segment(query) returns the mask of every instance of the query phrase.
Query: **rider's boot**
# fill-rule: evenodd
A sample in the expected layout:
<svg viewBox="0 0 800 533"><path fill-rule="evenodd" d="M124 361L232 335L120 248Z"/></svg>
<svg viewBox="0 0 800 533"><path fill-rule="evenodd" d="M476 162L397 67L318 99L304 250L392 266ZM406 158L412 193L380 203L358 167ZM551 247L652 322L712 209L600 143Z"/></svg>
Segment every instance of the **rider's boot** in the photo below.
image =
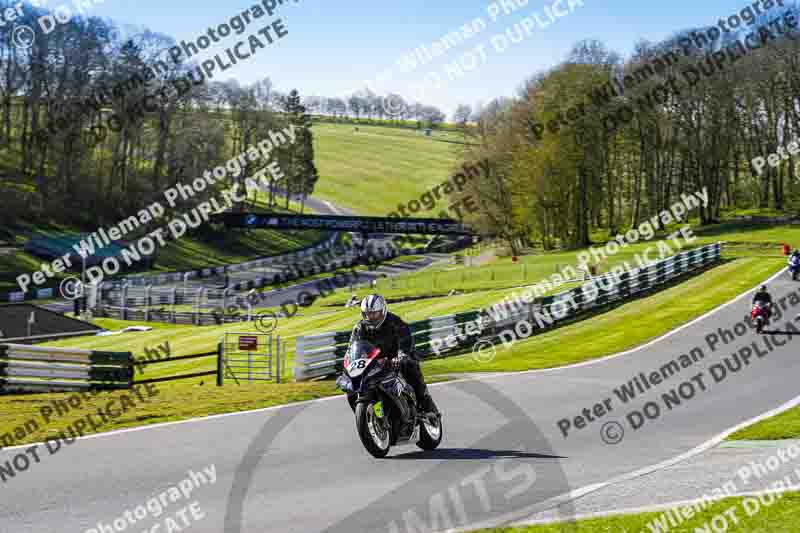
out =
<svg viewBox="0 0 800 533"><path fill-rule="evenodd" d="M435 405L430 395L419 365L419 362L415 360L406 360L404 365L401 367L403 375L412 387L414 391L419 411L425 414L433 413L437 412Z"/></svg>
<svg viewBox="0 0 800 533"><path fill-rule="evenodd" d="M427 415L432 414L436 414L438 411L429 392L425 386L425 390L419 402L419 407L420 411Z"/></svg>

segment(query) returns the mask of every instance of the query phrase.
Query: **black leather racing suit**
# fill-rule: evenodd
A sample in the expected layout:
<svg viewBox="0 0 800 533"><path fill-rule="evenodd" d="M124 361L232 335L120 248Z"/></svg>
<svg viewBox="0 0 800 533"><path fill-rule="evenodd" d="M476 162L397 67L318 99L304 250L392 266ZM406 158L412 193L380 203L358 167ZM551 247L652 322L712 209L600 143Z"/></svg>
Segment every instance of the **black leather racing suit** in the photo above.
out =
<svg viewBox="0 0 800 533"><path fill-rule="evenodd" d="M363 320L356 324L351 334L350 345L357 340L366 340L378 347L383 355L390 359L396 358L399 350L408 355L401 364L400 372L413 389L418 402L422 402L427 394L427 388L420 367L419 362L414 353L414 343L410 328L401 318L388 311L387 315L380 327L374 330L368 329Z"/></svg>

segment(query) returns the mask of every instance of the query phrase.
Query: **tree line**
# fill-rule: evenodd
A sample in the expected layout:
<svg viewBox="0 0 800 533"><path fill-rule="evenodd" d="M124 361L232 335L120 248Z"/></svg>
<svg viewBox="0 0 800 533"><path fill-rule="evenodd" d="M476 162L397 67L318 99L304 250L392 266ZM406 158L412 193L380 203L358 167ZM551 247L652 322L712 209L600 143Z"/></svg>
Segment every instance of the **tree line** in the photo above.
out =
<svg viewBox="0 0 800 533"><path fill-rule="evenodd" d="M702 225L718 222L724 209L769 208L782 211L797 206L800 195L795 154L779 165L754 169L751 161L757 157L767 157L800 137L800 52L797 8L776 8L753 23L704 41L692 36L707 31L706 27L679 31L660 42L639 41L627 60L598 40L586 40L576 43L566 59L551 69L531 75L511 98L497 98L475 113L474 126L467 130L472 139L464 158L482 167L482 177L470 181L468 193L480 198L480 208L470 222L484 233L500 236L515 253L528 246L579 247L591 244L594 231L612 236L660 212L685 194L708 188L711 202L696 213ZM460 108L461 117L468 117L468 109Z"/></svg>
<svg viewBox="0 0 800 533"><path fill-rule="evenodd" d="M311 119L297 91L280 92L268 77L247 86L233 80L204 82L166 98L152 97L197 66L165 60L165 51L176 43L172 37L146 30L124 41L117 23L95 17L76 18L48 33L38 32L30 48L15 46L12 24L0 27L0 195L3 199L0 223L10 226L23 221L74 225L88 229L114 222L159 199L167 187L191 181L269 136L269 132L293 124L299 129L298 140L273 151L272 160L278 162L285 177L270 184L269 205L276 205L281 190L305 198L312 193L318 176L314 161ZM244 171L218 187L228 188L263 169L269 162L248 160ZM37 28L36 19L48 10L30 7L16 22ZM180 207L188 209L220 191L211 188ZM111 122L117 127L98 137L97 126ZM95 94L103 94L103 105L85 105ZM128 84L131 79L147 79L147 83ZM160 74L152 80L154 69ZM239 209L252 207L241 203ZM257 201L254 194L247 202ZM122 86L123 90L107 90Z"/></svg>
<svg viewBox="0 0 800 533"><path fill-rule="evenodd" d="M309 111L316 114L327 115L337 118L360 119L365 118L382 120L417 121L419 125L426 124L434 127L444 122L446 118L445 113L435 106L416 102L409 102L397 94L378 95L367 88L347 96L341 97L308 96L304 101Z"/></svg>

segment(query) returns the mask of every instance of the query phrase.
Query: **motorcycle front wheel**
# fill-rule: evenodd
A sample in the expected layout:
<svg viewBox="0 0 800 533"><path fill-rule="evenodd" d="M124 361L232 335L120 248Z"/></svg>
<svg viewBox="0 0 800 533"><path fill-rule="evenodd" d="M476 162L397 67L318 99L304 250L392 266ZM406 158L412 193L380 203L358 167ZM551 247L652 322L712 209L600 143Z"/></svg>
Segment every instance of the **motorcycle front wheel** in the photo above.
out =
<svg viewBox="0 0 800 533"><path fill-rule="evenodd" d="M390 448L390 428L384 421L375 414L374 403L361 402L357 404L355 412L357 430L363 445L370 454L377 458L382 458L386 456Z"/></svg>
<svg viewBox="0 0 800 533"><path fill-rule="evenodd" d="M420 423L420 438L416 445L423 450L430 451L436 449L441 442L443 434L442 418L440 413L437 412L436 416L426 419Z"/></svg>

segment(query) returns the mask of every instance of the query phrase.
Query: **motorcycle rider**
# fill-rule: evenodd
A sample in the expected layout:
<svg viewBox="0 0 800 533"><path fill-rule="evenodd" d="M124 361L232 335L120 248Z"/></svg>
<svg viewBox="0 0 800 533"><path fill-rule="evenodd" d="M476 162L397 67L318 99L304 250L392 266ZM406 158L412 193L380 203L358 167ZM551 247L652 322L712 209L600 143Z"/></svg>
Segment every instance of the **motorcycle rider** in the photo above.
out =
<svg viewBox="0 0 800 533"><path fill-rule="evenodd" d="M361 301L362 320L355 325L351 334L349 345L359 340L365 340L380 348L381 354L391 360L414 390L421 411L427 414L434 413L436 409L427 388L420 367L418 359L413 356L414 344L410 328L399 316L389 312L384 298L377 294L370 294Z"/></svg>
<svg viewBox="0 0 800 533"><path fill-rule="evenodd" d="M792 252L792 253L788 259L788 263L790 267L800 265L800 250L796 249Z"/></svg>
<svg viewBox="0 0 800 533"><path fill-rule="evenodd" d="M771 316L772 297L767 290L766 285L762 285L757 293L756 292L753 298L753 306L758 302L766 305L766 310L768 320Z"/></svg>

